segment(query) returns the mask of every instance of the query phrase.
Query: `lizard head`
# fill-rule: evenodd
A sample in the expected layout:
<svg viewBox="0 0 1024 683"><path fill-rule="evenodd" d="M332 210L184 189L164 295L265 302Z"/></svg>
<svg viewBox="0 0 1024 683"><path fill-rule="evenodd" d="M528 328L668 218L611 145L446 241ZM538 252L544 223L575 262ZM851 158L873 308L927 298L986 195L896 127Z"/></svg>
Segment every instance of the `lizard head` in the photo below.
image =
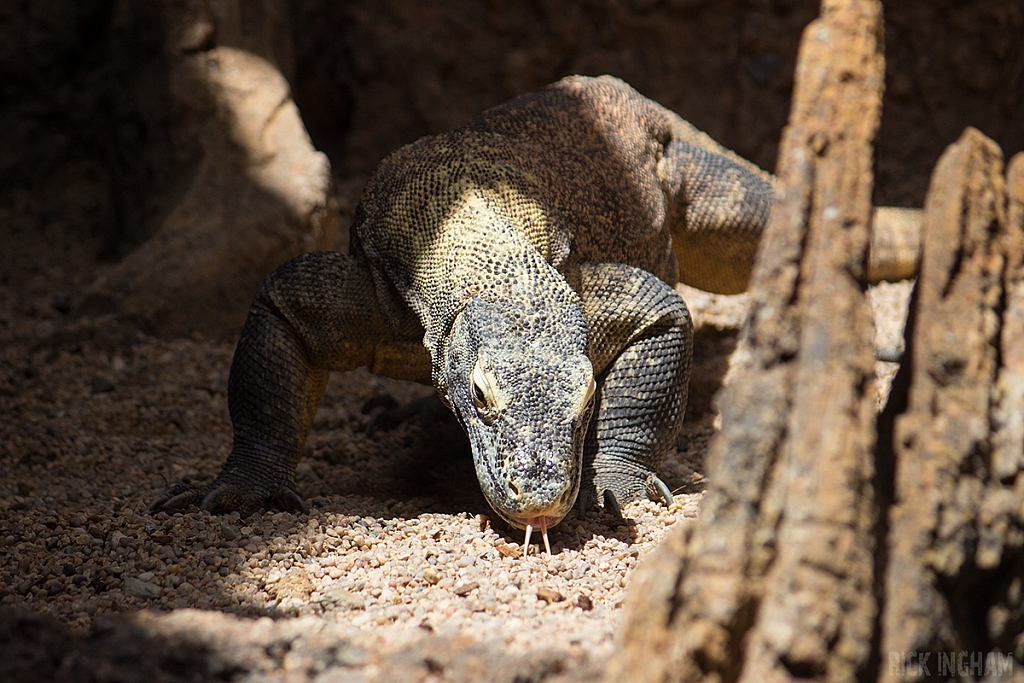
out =
<svg viewBox="0 0 1024 683"><path fill-rule="evenodd" d="M491 507L511 525L525 530L535 526L543 530L558 523L572 507L579 491L584 439L594 403L595 383L592 365L587 355L587 326L580 306L571 301L544 309L471 299L454 321L447 348L445 369L448 401L469 437L479 483Z"/></svg>

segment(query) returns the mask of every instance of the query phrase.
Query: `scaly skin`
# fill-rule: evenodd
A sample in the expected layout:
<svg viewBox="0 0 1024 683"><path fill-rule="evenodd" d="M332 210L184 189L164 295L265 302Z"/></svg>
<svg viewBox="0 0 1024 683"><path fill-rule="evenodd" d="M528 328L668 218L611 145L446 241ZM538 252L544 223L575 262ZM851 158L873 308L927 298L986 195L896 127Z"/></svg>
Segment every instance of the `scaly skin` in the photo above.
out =
<svg viewBox="0 0 1024 683"><path fill-rule="evenodd" d="M744 291L772 201L772 178L616 78L570 78L491 109L458 129L405 146L383 161L364 190L353 226L350 255L326 252L302 255L269 274L258 292L232 362L228 400L235 433L232 451L218 478L202 488L176 486L152 504L151 509L174 509L196 504L212 512L280 507L306 510L294 487L294 470L330 371L367 366L377 374L432 383L468 433L481 488L494 510L514 527L547 529L560 521L579 498L580 505L627 503L643 496L672 499L655 471L682 427L693 338L688 310L672 287L677 280L723 294Z"/></svg>

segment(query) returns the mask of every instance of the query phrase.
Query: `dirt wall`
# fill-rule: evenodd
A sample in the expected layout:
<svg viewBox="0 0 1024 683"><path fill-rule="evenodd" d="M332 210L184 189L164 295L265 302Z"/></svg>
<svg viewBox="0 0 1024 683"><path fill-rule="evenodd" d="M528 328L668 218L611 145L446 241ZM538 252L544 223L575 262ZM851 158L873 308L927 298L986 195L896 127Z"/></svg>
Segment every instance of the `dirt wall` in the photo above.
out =
<svg viewBox="0 0 1024 683"><path fill-rule="evenodd" d="M449 128L487 107L571 73L618 75L765 168L773 169L780 132L788 114L795 52L802 29L819 11L814 0L589 0L579 3L490 1L485 3L393 0L294 0L280 21L289 24L294 45L282 47L281 70L291 78L296 100L316 146L329 154L336 176L362 178L390 151L421 136ZM101 254L117 259L146 238L176 199L198 160L195 142L185 133L169 92L162 10L158 4L108 0L34 2L13 0L0 9L0 205L29 218L28 224L103 235ZM930 172L942 149L971 124L995 140L1009 157L1024 146L1024 1L893 0L885 5L886 93L878 148L876 202L884 204L921 205ZM224 36L195 36L197 50ZM209 0L178 0L200 12ZM235 3L245 10L261 3Z"/></svg>
<svg viewBox="0 0 1024 683"><path fill-rule="evenodd" d="M293 4L292 27L296 49L295 95L315 143L329 154L338 173L367 173L394 147L456 125L482 109L569 74L613 74L676 111L720 141L769 170L774 167L778 141L789 110L795 54L802 29L817 15L819 4L812 0L656 0L559 2L442 2L301 0ZM1024 42L1016 38L1024 31L1024 2L900 0L885 4L886 92L878 154L877 203L921 206L930 172L943 149L971 124L996 140L1008 155L1024 147Z"/></svg>

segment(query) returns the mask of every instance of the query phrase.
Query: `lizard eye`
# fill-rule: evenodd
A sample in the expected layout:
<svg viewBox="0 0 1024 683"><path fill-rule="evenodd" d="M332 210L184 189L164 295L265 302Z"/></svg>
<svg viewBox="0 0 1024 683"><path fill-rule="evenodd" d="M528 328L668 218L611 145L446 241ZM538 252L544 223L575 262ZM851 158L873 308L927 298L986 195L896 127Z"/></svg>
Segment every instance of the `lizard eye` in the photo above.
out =
<svg viewBox="0 0 1024 683"><path fill-rule="evenodd" d="M494 405L493 394L488 374L483 369L478 361L471 375L471 391L475 407L480 411L485 411L491 409Z"/></svg>

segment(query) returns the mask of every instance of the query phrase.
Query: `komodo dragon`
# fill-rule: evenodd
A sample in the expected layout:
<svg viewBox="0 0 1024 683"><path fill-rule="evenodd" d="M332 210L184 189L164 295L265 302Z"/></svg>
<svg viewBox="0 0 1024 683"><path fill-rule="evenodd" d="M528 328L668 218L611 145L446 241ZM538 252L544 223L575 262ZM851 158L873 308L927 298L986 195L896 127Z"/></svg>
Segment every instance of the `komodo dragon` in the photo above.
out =
<svg viewBox="0 0 1024 683"><path fill-rule="evenodd" d="M212 512L273 507L307 511L294 488L294 472L330 372L362 367L393 378L430 382L468 434L480 487L495 512L516 528L543 532L563 518L579 497L581 509L602 502L614 506L646 496L671 502L671 493L655 472L682 427L690 367L692 333L688 307L672 287L678 280L715 293L743 292L772 203L772 177L618 79L570 77L486 111L459 128L403 147L384 160L365 186L352 227L350 253L318 252L301 255L273 271L259 287L233 357L228 390L235 442L216 480L200 489L177 484L152 504L152 511L198 505Z"/></svg>

